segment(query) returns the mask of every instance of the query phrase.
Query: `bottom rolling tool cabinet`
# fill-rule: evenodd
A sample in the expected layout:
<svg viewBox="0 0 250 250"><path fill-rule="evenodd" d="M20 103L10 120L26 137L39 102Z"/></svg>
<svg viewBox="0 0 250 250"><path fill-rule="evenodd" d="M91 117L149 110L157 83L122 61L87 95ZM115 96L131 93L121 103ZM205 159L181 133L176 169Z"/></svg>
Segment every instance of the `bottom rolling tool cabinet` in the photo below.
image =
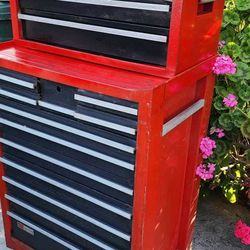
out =
<svg viewBox="0 0 250 250"><path fill-rule="evenodd" d="M206 132L213 90L214 78L211 73L213 58L171 79L166 79L115 69L42 52L34 51L7 43L0 48L0 97L1 155L1 198L7 245L13 249L59 250L64 249L103 249L164 250L187 249L192 232L199 182L195 176L195 168L200 159L198 146L200 139Z"/></svg>

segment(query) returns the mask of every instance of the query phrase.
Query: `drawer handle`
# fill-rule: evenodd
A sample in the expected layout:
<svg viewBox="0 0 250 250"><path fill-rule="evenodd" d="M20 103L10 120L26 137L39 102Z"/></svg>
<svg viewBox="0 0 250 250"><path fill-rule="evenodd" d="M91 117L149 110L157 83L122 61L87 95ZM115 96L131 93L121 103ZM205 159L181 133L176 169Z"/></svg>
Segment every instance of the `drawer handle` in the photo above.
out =
<svg viewBox="0 0 250 250"><path fill-rule="evenodd" d="M3 180L7 183L26 192L35 196L47 202L64 210L72 214L77 216L82 219L89 222L90 223L105 230L106 231L118 236L119 237L124 239L128 241L130 241L131 236L123 233L124 232L119 231L114 228L107 225L83 213L58 201L51 198L35 190L29 188L5 176L3 176Z"/></svg>
<svg viewBox="0 0 250 250"><path fill-rule="evenodd" d="M94 197L79 191L78 190L73 188L53 179L33 171L27 168L16 163L5 158L0 157L0 162L7 165L8 166L18 170L28 175L32 176L36 178L52 185L58 188L70 193L98 206L110 211L123 217L127 219L131 219L132 215L129 213L125 211L113 206ZM0 143L1 142L4 144L5 139L0 139Z"/></svg>
<svg viewBox="0 0 250 250"><path fill-rule="evenodd" d="M5 81L10 82L17 85L28 88L33 89L35 88L35 85L32 83L26 81L11 77L1 74L0 75L0 79Z"/></svg>
<svg viewBox="0 0 250 250"><path fill-rule="evenodd" d="M166 43L167 41L167 36L153 34L141 32L112 28L101 26L86 24L73 22L69 21L65 21L57 19L48 18L29 15L23 14L18 14L18 18L22 20L24 20L36 22L43 23L51 25L55 25L65 27L72 28L94 32L96 32L114 35L139 39L157 42Z"/></svg>
<svg viewBox="0 0 250 250"><path fill-rule="evenodd" d="M71 250L80 250L80 249L75 247L67 242L45 230L31 223L14 213L9 211L7 211L8 216L9 216L14 219L20 222L34 230L55 241L62 245Z"/></svg>
<svg viewBox="0 0 250 250"><path fill-rule="evenodd" d="M2 89L0 87L0 95L4 95L3 96L11 98L22 102L36 106L37 105L37 101L33 99L29 98L16 94L13 93Z"/></svg>
<svg viewBox="0 0 250 250"><path fill-rule="evenodd" d="M202 4L214 2L216 0L199 0L199 4Z"/></svg>
<svg viewBox="0 0 250 250"><path fill-rule="evenodd" d="M129 170L134 171L134 164L129 163L124 161L107 155L84 147L79 145L62 139L45 133L28 127L2 118L0 118L0 123L22 131L36 136L44 139L58 144L75 150L80 152L94 157L99 159Z"/></svg>
<svg viewBox="0 0 250 250"><path fill-rule="evenodd" d="M52 120L47 119L40 116L34 115L30 113L4 105L0 104L0 110L3 110L22 117L27 118L32 120L52 127L57 128L62 130L88 139L108 146L130 153L134 154L135 152L135 148L117 142L86 132L82 130L71 127ZM37 102L40 104L40 101Z"/></svg>
<svg viewBox="0 0 250 250"><path fill-rule="evenodd" d="M18 205L25 209L26 209L35 214L45 219L74 234L86 240L103 249L108 250L114 250L114 249L105 244L98 240L88 235L83 232L78 230L74 227L73 227L66 223L60 220L53 216L50 216L49 214L35 208L36 207L31 206L26 203L7 194L5 194L5 198L13 203Z"/></svg>
<svg viewBox="0 0 250 250"><path fill-rule="evenodd" d="M67 2L85 4L97 5L113 7L125 8L143 10L155 11L164 12L169 12L170 8L169 5L157 4L153 4L137 2L136 1L132 2L126 1L106 0L58 0L62 2Z"/></svg>
<svg viewBox="0 0 250 250"><path fill-rule="evenodd" d="M107 108L113 110L118 111L129 114L138 116L138 110L130 107L128 107L121 105L109 102L104 101L89 97L80 95L79 94L75 94L74 99L81 102L85 102L86 103L95 105L101 107Z"/></svg>
<svg viewBox="0 0 250 250"><path fill-rule="evenodd" d="M56 165L61 168L63 168L69 171L71 171L78 174L109 187L129 195L132 196L133 194L133 190L113 182L107 179L103 178L91 173L76 167L49 156L42 153L13 142L9 141L5 141L5 144L18 150L38 158Z"/></svg>
<svg viewBox="0 0 250 250"><path fill-rule="evenodd" d="M185 110L169 121L164 124L163 127L162 136L164 136L175 128L187 119L204 107L205 103L205 100L203 99L201 99Z"/></svg>

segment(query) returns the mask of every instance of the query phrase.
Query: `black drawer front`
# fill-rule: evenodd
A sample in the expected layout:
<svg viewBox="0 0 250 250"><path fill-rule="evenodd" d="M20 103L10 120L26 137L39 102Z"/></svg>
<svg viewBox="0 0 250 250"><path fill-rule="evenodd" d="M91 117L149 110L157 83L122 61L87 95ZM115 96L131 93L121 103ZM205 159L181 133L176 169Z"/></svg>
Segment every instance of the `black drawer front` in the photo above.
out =
<svg viewBox="0 0 250 250"><path fill-rule="evenodd" d="M106 20L111 20L123 22L143 24L152 26L156 26L169 27L169 23L171 7L171 1L159 0L143 1L139 0L119 1L112 1L108 0L104 1L98 1L92 0L84 1L68 1L46 0L20 0L20 6L23 13L28 10L38 10L46 12L50 12L61 13L70 15L87 17L98 18Z"/></svg>
<svg viewBox="0 0 250 250"><path fill-rule="evenodd" d="M41 79L31 78L0 69L0 78L4 79L1 88L12 94L18 91L18 95L6 95L0 92L0 123L2 136L0 142L3 146L3 155L0 160L4 164L5 172L4 180L9 188L5 198L10 200L11 204L9 213L14 227L13 236L23 241L32 247L41 240L48 243L48 249L77 249L130 249L133 212L134 174L136 159L136 145L138 105L132 102L51 82ZM26 82L30 84L19 85ZM29 100L35 100L34 104Z"/></svg>
<svg viewBox="0 0 250 250"><path fill-rule="evenodd" d="M58 236L55 235L46 229L40 227L36 225L31 221L28 221L15 213L9 212L9 215L12 216L11 222L12 226L12 235L17 239L23 242L27 245L37 250L45 250L43 249L50 250L59 250L80 249L67 242Z"/></svg>
<svg viewBox="0 0 250 250"><path fill-rule="evenodd" d="M55 206L55 205L46 201L40 199L35 196L16 188L10 185L8 187L9 193L7 194L20 201L21 201L29 206L34 208L56 218L61 221L63 221L67 224L72 226L76 228L80 231L84 232L89 235L94 235L103 242L106 242L107 244L115 246L116 249L129 249L130 245L130 242L120 237L121 236L127 239L129 238L129 235L123 233L107 225L102 223L94 218L92 218L84 214L77 216L71 212L69 212L70 209L74 211L75 209L71 207L67 207L68 212L64 209L59 207L59 205ZM86 218L93 221L96 225L81 218L82 217ZM43 225L40 220L37 224ZM20 214L20 212L12 209L14 211ZM25 218L31 218L26 215ZM119 236L115 235L118 234Z"/></svg>
<svg viewBox="0 0 250 250"><path fill-rule="evenodd" d="M16 101L25 103L33 106L37 105L37 101L40 99L39 88L37 78L33 77L23 74L3 69L0 69L0 97L2 96L11 100L16 100Z"/></svg>
<svg viewBox="0 0 250 250"><path fill-rule="evenodd" d="M132 8L118 7L112 7L94 3L92 4L76 3L69 1L51 1L47 5L42 1L38 1L31 3L35 1L21 1L22 12L18 15L23 24L23 33L25 38L31 40L62 47L104 55L120 59L158 65L166 65L168 34L170 20L170 4L164 1L164 3L136 2L129 3L126 1L107 1L107 4L118 4L130 6ZM136 9L134 5L142 5ZM153 10L145 10L146 7ZM158 11L160 9L165 11ZM123 13L121 16L119 12Z"/></svg>

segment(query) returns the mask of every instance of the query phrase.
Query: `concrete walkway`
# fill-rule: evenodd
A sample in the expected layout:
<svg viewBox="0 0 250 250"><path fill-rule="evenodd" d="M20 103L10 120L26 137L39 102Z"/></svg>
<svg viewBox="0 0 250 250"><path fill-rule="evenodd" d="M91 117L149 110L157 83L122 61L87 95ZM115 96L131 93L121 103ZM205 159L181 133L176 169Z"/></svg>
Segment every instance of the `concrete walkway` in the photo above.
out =
<svg viewBox="0 0 250 250"><path fill-rule="evenodd" d="M250 250L250 247L245 246L240 243L239 240L234 237L234 225L239 219L243 219L245 222L250 223L250 210L240 205L231 205L226 201L219 195L215 193L208 198L200 201L198 212L198 216L194 238L192 250L238 250L242 249L246 250ZM5 250L9 249L5 247L5 243L3 227L2 222L2 216L0 222L0 250Z"/></svg>

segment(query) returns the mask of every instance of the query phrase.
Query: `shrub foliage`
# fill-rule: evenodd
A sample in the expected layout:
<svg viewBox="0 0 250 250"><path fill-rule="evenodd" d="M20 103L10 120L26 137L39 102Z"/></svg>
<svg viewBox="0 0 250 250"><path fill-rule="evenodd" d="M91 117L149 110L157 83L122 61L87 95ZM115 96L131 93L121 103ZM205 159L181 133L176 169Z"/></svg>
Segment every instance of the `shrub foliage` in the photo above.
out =
<svg viewBox="0 0 250 250"><path fill-rule="evenodd" d="M227 0L225 4L224 19L222 27L221 40L219 47L218 57L222 57L226 56L226 61L231 60L229 67L233 67L236 63L237 72L220 73L213 71L218 74L210 124L210 138L216 142L216 148L211 156L205 160L207 164L210 163L216 164L216 168L214 174L214 178L209 181L203 181L202 185L205 192L212 189L220 188L228 200L233 203L236 202L240 193L245 193L250 201L250 0ZM223 129L225 136L219 136L214 130Z"/></svg>

